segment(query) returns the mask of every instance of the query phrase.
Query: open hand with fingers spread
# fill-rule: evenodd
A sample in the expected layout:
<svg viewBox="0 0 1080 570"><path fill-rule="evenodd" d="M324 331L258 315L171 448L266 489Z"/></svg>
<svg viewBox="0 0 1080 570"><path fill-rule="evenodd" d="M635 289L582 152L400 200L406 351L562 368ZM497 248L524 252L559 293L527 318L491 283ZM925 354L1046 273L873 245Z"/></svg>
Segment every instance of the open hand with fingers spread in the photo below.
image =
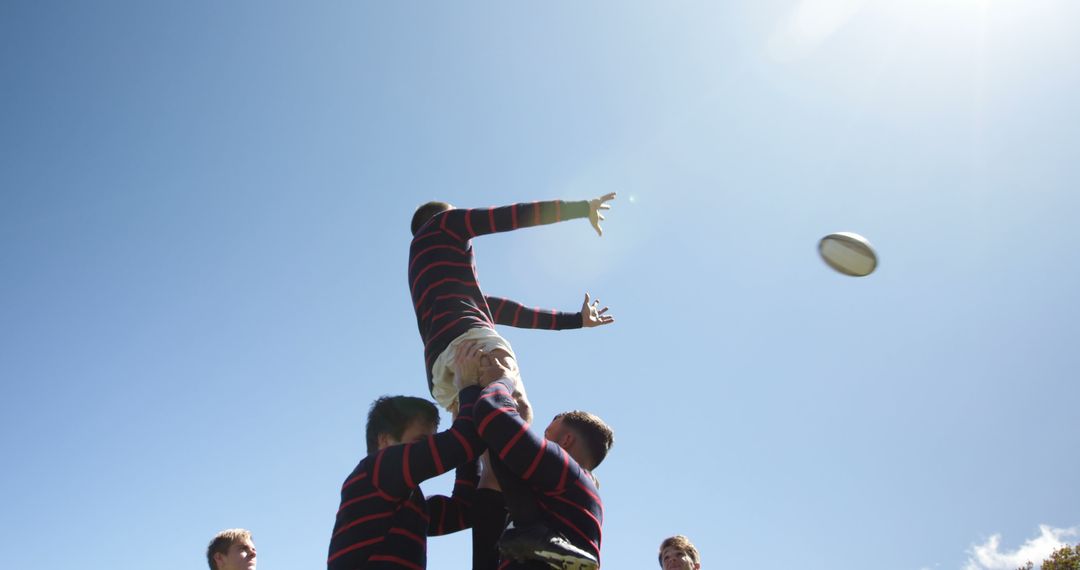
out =
<svg viewBox="0 0 1080 570"><path fill-rule="evenodd" d="M616 197L616 193L612 192L589 201L589 219L591 224L600 237L603 233L600 222L606 218L599 211L610 209L610 205L605 203L612 200Z"/></svg>
<svg viewBox="0 0 1080 570"><path fill-rule="evenodd" d="M587 328L609 324L615 321L613 316L606 314L610 308L607 307L599 308L599 299L590 301L590 295L586 293L581 312L582 316L582 327Z"/></svg>

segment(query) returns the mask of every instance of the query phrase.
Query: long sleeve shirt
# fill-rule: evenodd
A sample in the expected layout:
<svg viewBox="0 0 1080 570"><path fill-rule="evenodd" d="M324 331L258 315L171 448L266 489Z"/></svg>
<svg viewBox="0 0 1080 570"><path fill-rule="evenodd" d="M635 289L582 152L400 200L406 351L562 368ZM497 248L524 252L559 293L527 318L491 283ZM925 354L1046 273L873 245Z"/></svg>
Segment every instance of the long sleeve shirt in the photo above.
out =
<svg viewBox="0 0 1080 570"><path fill-rule="evenodd" d="M424 569L426 564L426 537L451 533L472 526L471 506L479 476L476 458L486 449L476 432L471 411L480 389L474 386L460 391L461 412L450 429L430 436L424 441L390 446L362 459L345 481L341 490L341 501L329 547L327 570L391 569ZM457 475L452 497L434 496L426 499L419 487L419 483L455 468Z"/></svg>
<svg viewBox="0 0 1080 570"><path fill-rule="evenodd" d="M473 237L589 216L588 201L546 201L483 209L454 209L439 213L418 230L410 246L408 278L419 331L424 344L425 368L430 390L434 362L453 340L470 329L480 327L493 328L497 324L526 328L553 329L581 328L581 314L531 308L507 299L485 296L481 291L477 278L471 241Z"/></svg>
<svg viewBox="0 0 1080 570"><path fill-rule="evenodd" d="M504 379L491 384L483 390L474 407L474 415L478 433L492 454L496 454L506 466L534 490L544 521L550 529L561 532L571 543L600 559L601 533L603 517L603 507L594 479L589 471L582 467L560 446L529 430L529 424L517 413L514 401L511 396L511 381ZM513 564L505 563L499 568L518 568Z"/></svg>

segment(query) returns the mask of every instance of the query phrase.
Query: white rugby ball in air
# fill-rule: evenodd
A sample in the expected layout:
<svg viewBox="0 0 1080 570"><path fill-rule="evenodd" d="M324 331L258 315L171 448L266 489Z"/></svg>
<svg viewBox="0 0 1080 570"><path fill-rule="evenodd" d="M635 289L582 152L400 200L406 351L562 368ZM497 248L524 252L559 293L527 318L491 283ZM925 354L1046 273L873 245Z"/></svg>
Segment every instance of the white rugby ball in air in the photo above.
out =
<svg viewBox="0 0 1080 570"><path fill-rule="evenodd" d="M819 243L819 252L825 263L835 270L846 275L860 277L869 275L874 271L877 265L877 256L870 242L862 236L851 232L838 232L824 236Z"/></svg>

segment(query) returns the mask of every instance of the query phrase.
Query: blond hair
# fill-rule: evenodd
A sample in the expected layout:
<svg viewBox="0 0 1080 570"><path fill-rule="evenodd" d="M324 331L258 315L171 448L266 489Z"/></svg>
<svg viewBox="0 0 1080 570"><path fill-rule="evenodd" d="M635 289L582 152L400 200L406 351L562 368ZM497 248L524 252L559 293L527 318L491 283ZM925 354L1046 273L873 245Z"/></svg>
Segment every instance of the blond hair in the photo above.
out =
<svg viewBox="0 0 1080 570"><path fill-rule="evenodd" d="M697 549L685 535L676 535L665 539L661 544L658 556L661 568L663 567L663 553L664 549L670 547L679 550L688 554L694 564L700 564L700 555Z"/></svg>
<svg viewBox="0 0 1080 570"><path fill-rule="evenodd" d="M217 570L214 560L214 554L219 553L226 554L231 546L236 543L243 541L251 541L252 537L249 530L237 528L235 529L227 529L220 532L212 539L207 548L207 559L210 570Z"/></svg>

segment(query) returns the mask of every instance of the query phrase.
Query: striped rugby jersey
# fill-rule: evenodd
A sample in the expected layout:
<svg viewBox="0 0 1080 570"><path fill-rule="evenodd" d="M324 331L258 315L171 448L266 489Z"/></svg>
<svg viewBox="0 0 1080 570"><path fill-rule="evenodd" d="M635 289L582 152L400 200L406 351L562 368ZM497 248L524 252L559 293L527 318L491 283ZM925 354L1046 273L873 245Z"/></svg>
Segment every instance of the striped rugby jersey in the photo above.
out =
<svg viewBox="0 0 1080 570"><path fill-rule="evenodd" d="M480 389L473 386L460 391L461 412L450 429L430 436L424 441L391 446L362 459L345 481L341 490L341 501L329 547L327 570L407 569L420 570L426 567L426 537L452 533L472 526L471 507L479 477L477 459L486 448L477 436L471 411ZM457 467L457 476L452 497L435 496L426 499L418 485L422 482Z"/></svg>
<svg viewBox="0 0 1080 570"><path fill-rule="evenodd" d="M582 467L560 446L529 430L529 426L517 412L510 391L511 380L503 379L484 388L474 407L474 417L479 435L493 454L497 454L506 466L521 478L534 492L545 524L552 530L560 532L573 544L600 559L601 534L603 508L594 479L590 472ZM528 567L504 561L499 568L524 568Z"/></svg>

